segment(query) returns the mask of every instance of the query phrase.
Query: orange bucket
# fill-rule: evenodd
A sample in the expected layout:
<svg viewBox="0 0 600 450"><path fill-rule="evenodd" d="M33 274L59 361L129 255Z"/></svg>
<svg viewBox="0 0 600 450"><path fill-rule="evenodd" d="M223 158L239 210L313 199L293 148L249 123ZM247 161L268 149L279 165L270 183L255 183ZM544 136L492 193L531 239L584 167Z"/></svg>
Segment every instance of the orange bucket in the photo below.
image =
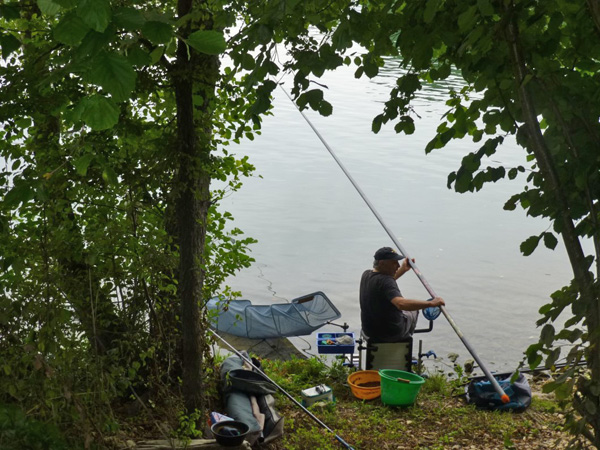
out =
<svg viewBox="0 0 600 450"><path fill-rule="evenodd" d="M365 370L363 371L358 371L353 373L348 376L347 381L354 396L360 399L367 400L375 399L381 395L381 377L378 371L372 370Z"/></svg>

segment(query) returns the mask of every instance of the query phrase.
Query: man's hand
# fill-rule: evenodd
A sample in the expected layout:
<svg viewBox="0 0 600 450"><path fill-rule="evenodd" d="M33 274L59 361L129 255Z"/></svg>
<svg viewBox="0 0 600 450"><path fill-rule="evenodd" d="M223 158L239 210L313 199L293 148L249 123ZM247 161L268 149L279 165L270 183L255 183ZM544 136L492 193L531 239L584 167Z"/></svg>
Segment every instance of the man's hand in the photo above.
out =
<svg viewBox="0 0 600 450"><path fill-rule="evenodd" d="M434 297L433 300L429 301L429 306L435 307L439 306L443 306L445 305L445 301L440 297Z"/></svg>

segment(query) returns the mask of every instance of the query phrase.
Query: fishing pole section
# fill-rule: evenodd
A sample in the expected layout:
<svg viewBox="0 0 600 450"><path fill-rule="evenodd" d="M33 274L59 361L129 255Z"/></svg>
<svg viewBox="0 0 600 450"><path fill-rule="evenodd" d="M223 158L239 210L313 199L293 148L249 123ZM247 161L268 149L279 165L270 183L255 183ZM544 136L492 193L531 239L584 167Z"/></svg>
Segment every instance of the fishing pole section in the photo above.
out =
<svg viewBox="0 0 600 450"><path fill-rule="evenodd" d="M306 413L309 417L326 430L334 435L335 439L346 448L349 450L354 450L354 448L306 408L291 395L269 377L258 367L252 362L252 360L246 357L212 329L208 328L211 333L228 347L232 351L245 362L249 364L252 368L262 375L265 379L274 385L278 390Z"/></svg>
<svg viewBox="0 0 600 450"><path fill-rule="evenodd" d="M360 187L316 128L304 113L296 104L281 84L277 84L296 108L328 151L375 216L388 235L397 247L399 253L407 259L409 264L429 294L433 297L437 297L436 293L403 247ZM479 357L454 320L447 311L445 306L440 306L440 310L473 358L477 363L500 397L503 403L508 403L510 399Z"/></svg>

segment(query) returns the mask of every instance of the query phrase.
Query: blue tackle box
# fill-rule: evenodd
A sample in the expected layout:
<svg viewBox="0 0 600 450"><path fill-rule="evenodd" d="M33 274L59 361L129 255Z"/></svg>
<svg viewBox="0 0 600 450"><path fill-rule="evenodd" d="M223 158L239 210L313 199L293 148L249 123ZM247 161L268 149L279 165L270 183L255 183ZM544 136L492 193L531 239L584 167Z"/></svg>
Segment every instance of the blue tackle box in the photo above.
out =
<svg viewBox="0 0 600 450"><path fill-rule="evenodd" d="M319 354L350 354L354 353L355 344L354 333L350 332L345 332L343 333L317 333L317 348Z"/></svg>

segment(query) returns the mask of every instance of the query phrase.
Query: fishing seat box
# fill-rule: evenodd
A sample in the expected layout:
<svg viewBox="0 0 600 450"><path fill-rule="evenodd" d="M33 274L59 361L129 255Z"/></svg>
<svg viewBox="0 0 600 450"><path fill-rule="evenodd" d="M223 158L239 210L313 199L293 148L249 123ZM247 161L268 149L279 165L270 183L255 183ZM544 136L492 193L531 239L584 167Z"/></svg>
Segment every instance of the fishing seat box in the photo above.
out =
<svg viewBox="0 0 600 450"><path fill-rule="evenodd" d="M362 344L358 347L359 351L359 368L366 370L395 369L412 372L412 365L413 339L412 337L396 342L378 342L376 338L370 338L361 329L361 338Z"/></svg>

